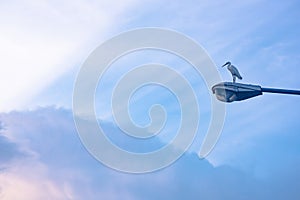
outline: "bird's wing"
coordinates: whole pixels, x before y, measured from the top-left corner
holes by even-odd
[[[240,74],[237,68],[232,65],[231,65],[231,70],[230,70],[232,74],[238,77],[239,79],[242,79],[242,76]],[[231,70],[232,70],[232,71]]]

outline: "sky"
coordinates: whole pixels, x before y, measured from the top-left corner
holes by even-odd
[[[97,118],[110,139],[120,147],[132,152],[146,152],[155,150],[174,138],[180,122],[180,108],[175,96],[164,88],[155,85],[143,87],[132,95],[129,108],[133,121],[140,126],[145,126],[151,122],[147,113],[151,105],[159,103],[164,106],[167,117],[163,131],[159,136],[148,140],[138,141],[124,136],[114,121],[111,111],[110,99],[116,82],[133,67],[149,63],[159,63],[170,66],[181,73],[189,82],[194,90],[199,104],[200,117],[199,128],[194,142],[184,155],[171,165],[154,172],[142,174],[133,174],[116,171],[96,160],[85,148],[78,135],[73,118],[72,99],[75,81],[81,67],[93,50],[109,39],[125,31],[146,27],[156,27],[174,30],[188,36],[202,46],[215,64],[224,81],[232,81],[228,71],[220,66],[230,60],[240,71],[243,78],[241,82],[261,85],[265,87],[300,89],[300,65],[299,14],[300,4],[297,0],[277,1],[256,0],[236,1],[167,1],[138,1],[134,0],[92,1],[36,1],[32,0],[22,1],[13,0],[0,3],[0,146],[0,199],[10,200],[19,199],[31,200],[40,199],[191,199],[295,199],[299,198],[300,158],[300,125],[298,121],[300,114],[299,97],[290,95],[265,94],[245,101],[226,104],[226,116],[221,136],[211,153],[204,159],[200,159],[197,155],[208,127],[211,114],[210,103],[211,92],[205,85],[204,79],[186,62],[175,55],[167,52],[152,50],[137,51],[124,56],[111,65],[98,86],[95,96],[95,105]]]

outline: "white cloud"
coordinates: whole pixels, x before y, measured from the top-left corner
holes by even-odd
[[[17,1],[1,2],[0,11],[0,85],[1,97],[0,110],[5,111],[13,109],[20,108],[25,105],[27,101],[62,74],[72,67],[81,64],[86,55],[104,38],[107,33],[126,20],[122,15],[135,4],[134,0],[96,1],[71,0],[63,1]]]
[[[7,170],[2,174],[0,176],[0,186],[1,190],[0,194],[0,198],[5,200],[20,199],[36,200],[43,199],[54,199],[59,200],[72,199],[72,193],[66,185],[59,185],[49,178],[43,170],[44,166],[40,166],[37,164],[29,167],[25,165],[25,166],[18,165],[11,170]]]

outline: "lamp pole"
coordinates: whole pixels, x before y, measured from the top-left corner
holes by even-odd
[[[271,93],[286,94],[296,95],[300,95],[300,91],[298,90],[281,89],[274,88],[261,88],[261,91],[264,92]]]

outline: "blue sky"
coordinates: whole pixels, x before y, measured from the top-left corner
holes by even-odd
[[[114,82],[131,67],[150,62],[155,62],[170,65],[181,72],[189,80],[197,94],[201,115],[200,127],[195,140],[188,152],[170,167],[152,173],[137,175],[122,173],[106,167],[97,161],[89,154],[81,143],[77,135],[72,115],[72,99],[73,85],[80,68],[84,61],[93,50],[104,41],[124,31],[141,27],[160,27],[176,30],[192,38],[204,47],[218,67],[224,80],[231,80],[229,72],[219,66],[229,60],[240,69],[244,83],[259,84],[263,86],[296,89],[300,89],[299,70],[300,63],[299,16],[300,3],[296,1],[266,1],[262,0],[236,1],[148,1],[140,2],[133,0],[104,2],[100,1],[18,1],[0,2],[0,88],[1,92],[0,111],[0,199],[122,199],[295,199],[300,195],[298,190],[300,174],[299,96],[268,94],[245,101],[226,105],[227,113],[222,135],[214,149],[206,159],[201,160],[196,156],[208,126],[210,114],[209,103],[210,90],[208,92],[200,75],[196,76],[188,64],[168,53],[153,51],[136,52],[121,59],[113,65],[104,80],[104,86],[99,86],[96,96],[97,115],[115,143],[132,151],[145,151],[159,147],[173,137],[180,118],[179,109],[175,97],[160,87],[149,87],[133,96],[134,105],[130,107],[133,119],[140,125],[145,125],[150,122],[148,116],[144,114],[149,106],[158,101],[165,106],[169,117],[165,126],[166,130],[163,136],[142,144],[120,137],[119,130],[112,121],[108,102]]]

